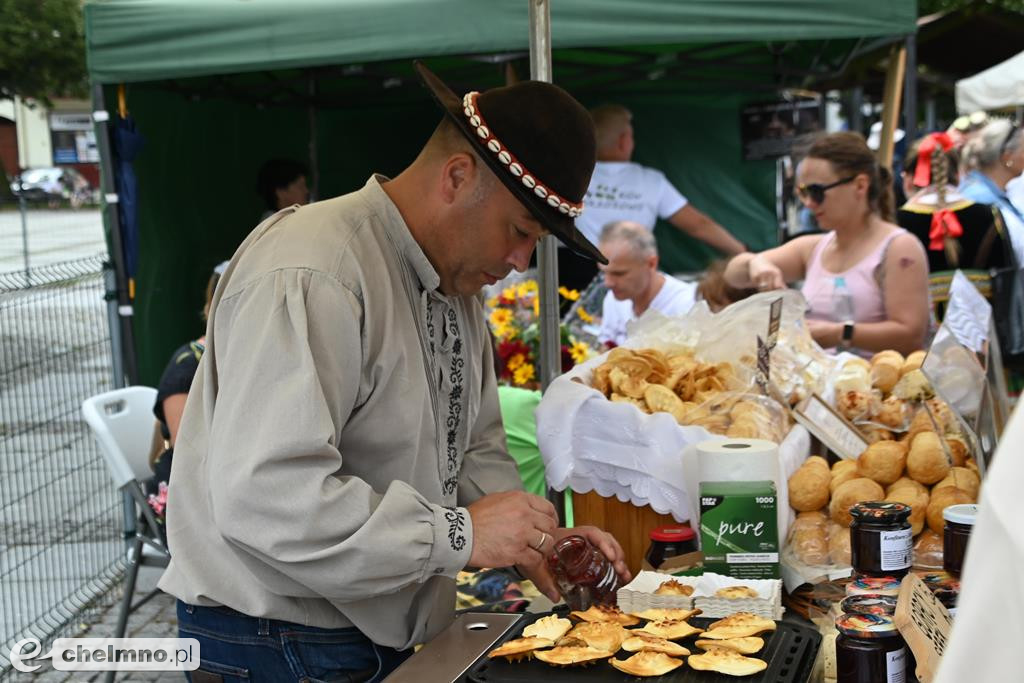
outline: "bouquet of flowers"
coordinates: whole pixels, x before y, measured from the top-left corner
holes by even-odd
[[[538,370],[540,333],[539,326],[540,311],[539,290],[537,282],[531,278],[507,287],[486,301],[489,323],[495,337],[497,362],[501,382],[514,386],[533,389],[539,387],[539,374]],[[564,372],[594,355],[594,350],[586,342],[579,339],[569,331],[569,321],[563,319],[560,326],[561,368]],[[592,322],[593,318],[582,306],[572,304],[580,299],[579,291],[559,287],[560,309],[569,311],[568,317],[578,317],[584,322]]]

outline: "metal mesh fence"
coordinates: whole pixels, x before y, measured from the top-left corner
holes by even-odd
[[[122,497],[111,481],[99,450],[79,411],[83,399],[112,387],[111,348],[104,297],[103,256],[97,256],[31,268],[31,286],[26,288],[25,272],[0,273],[0,680],[11,672],[7,656],[13,643],[31,636],[44,642],[72,631],[94,611],[116,599],[114,588],[120,583],[124,561]]]

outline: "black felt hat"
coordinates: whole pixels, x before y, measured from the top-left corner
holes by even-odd
[[[415,69],[438,103],[500,180],[530,211],[540,223],[576,253],[604,264],[608,260],[576,229],[574,220],[583,210],[583,201],[596,162],[596,143],[593,122],[587,111],[570,95],[559,87],[540,81],[527,81],[459,97],[422,63],[416,60]]]

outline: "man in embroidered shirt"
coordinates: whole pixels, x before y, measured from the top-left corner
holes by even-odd
[[[648,310],[656,310],[666,315],[682,315],[689,311],[696,299],[697,285],[679,280],[658,270],[658,254],[653,234],[642,225],[627,220],[606,224],[601,233],[599,247],[610,263],[601,267],[605,284],[609,290],[604,299],[599,341],[609,345],[621,345],[627,338],[627,324],[638,318]]]
[[[421,64],[416,68],[446,115],[414,163],[392,180],[374,175],[359,192],[277,213],[259,225],[240,246],[218,286],[208,324],[207,347],[185,409],[170,486],[169,545],[173,558],[159,586],[179,598],[179,634],[200,639],[206,680],[256,671],[267,680],[380,680],[411,651],[450,624],[454,610],[454,577],[462,568],[515,566],[551,598],[558,595],[543,558],[564,534],[549,501],[524,493],[501,426],[489,335],[477,292],[513,269],[525,269],[537,240],[548,231],[594,259],[601,254],[572,228],[593,162],[593,135],[585,110],[555,85],[528,82],[458,98]],[[573,529],[591,538],[627,576],[620,546],[604,531]]]
[[[615,220],[629,220],[640,224],[652,232],[659,217],[667,221],[689,236],[702,241],[729,257],[746,250],[744,245],[714,220],[694,207],[666,178],[662,172],[631,161],[635,145],[631,111],[620,105],[602,105],[591,110],[597,137],[597,163],[585,197],[587,211],[576,220],[576,225],[586,238],[596,242],[603,226]],[[582,289],[595,273],[594,264],[575,256],[564,249],[559,252],[560,282],[570,287]]]

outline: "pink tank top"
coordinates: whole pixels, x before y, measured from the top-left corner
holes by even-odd
[[[833,314],[833,296],[836,277],[842,277],[852,297],[854,306],[854,322],[861,323],[877,322],[887,319],[881,282],[883,274],[879,270],[891,241],[899,235],[908,232],[902,228],[894,231],[877,245],[875,249],[859,262],[845,272],[833,273],[825,268],[821,260],[823,251],[835,237],[835,232],[828,232],[818,243],[813,250],[801,291],[808,303],[807,319],[839,321]]]

